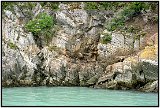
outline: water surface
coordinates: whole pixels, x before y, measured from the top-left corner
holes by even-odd
[[[2,91],[2,106],[158,106],[158,93],[146,93],[134,91],[111,90],[99,89],[87,88],[83,87],[16,87],[12,88],[3,88]]]

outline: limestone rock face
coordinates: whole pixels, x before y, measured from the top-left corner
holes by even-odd
[[[155,80],[157,81],[147,83],[145,86],[139,89],[140,91],[151,92],[158,92],[158,80]]]
[[[65,4],[61,3],[59,6],[59,10],[55,11],[54,12],[48,9],[44,9],[39,3],[35,3],[35,5],[32,9],[26,8],[20,9],[23,7],[14,6],[14,11],[4,10],[2,21],[2,87],[17,86],[84,86],[97,88],[120,89],[138,89],[144,91],[157,91],[158,67],[158,40],[155,40],[158,38],[158,34],[155,34],[152,38],[153,42],[148,41],[147,44],[148,46],[143,50],[133,56],[133,55],[127,56],[133,52],[131,51],[136,51],[140,49],[140,44],[144,43],[144,39],[141,39],[133,44],[133,39],[130,37],[125,37],[118,32],[112,33],[112,40],[106,44],[101,43],[101,39],[108,31],[104,29],[104,25],[106,20],[113,16],[113,12],[97,11],[93,10],[93,11],[84,10],[84,4],[82,3],[76,4],[77,7],[73,7],[76,5],[69,4]],[[37,37],[25,30],[25,24],[30,20],[36,17],[38,14],[43,12],[45,12],[54,17],[56,21],[56,23],[54,27],[55,33],[49,43],[45,43],[43,35],[37,42]],[[38,42],[41,42],[42,46],[40,49]]]
[[[95,73],[99,71],[99,69],[101,73],[103,69],[100,67],[95,68],[93,64],[84,65],[83,64],[84,61],[89,60],[95,59],[94,52],[96,56],[96,44],[98,41],[97,31],[99,31],[102,27],[98,24],[103,24],[105,20],[103,16],[95,15],[92,19],[93,14],[83,9],[83,3],[79,4],[81,8],[71,10],[71,5],[60,4],[60,11],[52,12],[46,9],[43,9],[39,3],[34,3],[35,7],[32,8],[32,10],[28,8],[22,8],[25,3],[20,6],[14,6],[13,11],[5,10],[4,9],[4,13],[2,23],[3,30],[2,35],[2,53],[3,51],[2,62],[3,62],[2,67],[3,73],[2,71],[3,86],[13,86],[15,82],[16,84],[15,86],[27,85],[31,86],[32,85],[36,86],[39,85],[47,85],[51,86],[62,85],[80,85],[80,84],[80,80],[84,79],[85,75],[80,71],[84,71],[80,68],[83,67],[85,72],[89,75],[81,86],[85,85],[88,80],[95,75]],[[40,50],[34,36],[26,31],[25,31],[24,27],[26,22],[31,19],[36,17],[40,12],[46,12],[51,15],[55,16],[57,22],[56,27],[56,36],[52,38],[52,40],[48,45],[44,43],[43,38],[41,38],[42,46]],[[93,71],[93,72],[89,69],[90,65]],[[79,59],[85,60],[81,62],[80,63]],[[63,8],[66,7],[66,9]],[[93,42],[96,41],[96,43]]]
[[[140,40],[133,40],[135,39],[131,37],[133,36],[129,36],[127,37],[118,32],[115,32],[111,34],[111,33],[106,30],[104,30],[100,38],[101,38],[106,35],[104,34],[107,33],[108,33],[112,35],[112,37],[111,41],[106,44],[104,44],[100,42],[99,42],[97,47],[98,49],[98,55],[99,53],[98,59],[102,61],[104,61],[108,60],[109,65],[110,64],[114,64],[113,63],[118,61],[121,60],[115,57],[117,56],[124,56],[132,54],[135,51],[139,51],[139,50],[144,43],[145,39],[144,37],[141,37]]]
[[[144,61],[143,59],[142,64],[142,69],[145,75],[146,80],[157,80],[158,79],[157,75],[158,77],[158,62],[147,60]]]
[[[18,12],[16,15],[11,12],[6,10],[5,13],[5,15],[2,21],[2,25],[3,29],[2,34],[2,53],[3,51],[2,58],[2,77],[3,81],[6,81],[8,79],[13,81],[11,82],[16,82],[16,81],[20,83],[23,82],[20,80],[27,80],[32,78],[33,74],[35,69],[37,69],[37,65],[36,65],[39,61],[37,55],[40,50],[39,49],[35,43],[33,37],[34,36],[30,33],[25,32],[23,28],[25,24],[21,24],[19,17],[21,16],[17,16]],[[7,84],[7,86],[14,85],[13,83],[9,83],[11,84]],[[15,86],[18,86],[18,83],[16,83]],[[18,14],[21,15],[21,13]],[[5,82],[4,85],[5,87]]]
[[[104,88],[115,89],[138,89],[144,91],[151,91],[155,92],[157,89],[156,83],[158,74],[158,62],[156,62],[156,55],[155,57],[151,59],[145,58],[142,59],[142,53],[146,52],[147,53],[146,49],[144,49],[136,56],[125,58],[123,62],[119,62],[111,65],[108,65],[105,72],[98,80],[97,86]],[[147,83],[148,82],[150,83]]]

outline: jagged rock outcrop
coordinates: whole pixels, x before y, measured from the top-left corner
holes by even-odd
[[[10,82],[10,83],[14,83],[15,81],[13,80],[17,80],[16,81],[21,79],[25,80],[31,79],[34,72],[34,71],[37,67],[36,65],[39,61],[37,57],[37,53],[40,51],[34,41],[31,33],[26,33],[23,28],[25,26],[22,24],[20,24],[20,22],[16,15],[14,15],[11,11],[7,11],[6,9],[5,14],[6,15],[2,20],[2,25],[3,29],[2,38],[2,53],[3,51],[2,60],[2,82],[4,81],[4,82],[8,79],[12,80]],[[7,83],[2,83],[2,85],[10,85]],[[14,86],[18,86],[17,84]],[[15,76],[14,77],[14,78],[11,77]]]
[[[120,89],[138,89],[142,91],[157,91],[158,67],[158,52],[158,40],[155,40],[155,42],[149,42],[146,44],[150,45],[136,55],[128,57],[129,54],[140,49],[139,46],[146,40],[143,38],[133,44],[133,39],[130,37],[125,37],[117,32],[113,33],[111,42],[104,44],[101,43],[101,39],[106,32],[108,33],[108,31],[104,29],[104,22],[114,15],[112,12],[100,11],[88,11],[83,9],[85,4],[79,3],[78,9],[74,9],[72,5],[66,4],[59,4],[59,10],[55,11],[54,12],[43,8],[39,3],[36,3],[34,7],[30,10],[25,8],[19,9],[21,7],[14,6],[14,11],[5,10],[3,14],[2,23],[2,87],[23,86],[85,86],[97,88]],[[29,20],[35,17],[41,12],[45,12],[55,17],[56,23],[54,27],[55,33],[53,37],[47,45],[45,42],[42,35],[39,39],[31,34],[25,30],[25,23]],[[157,33],[157,37],[155,34],[153,39],[157,38],[158,34]],[[30,11],[31,15],[26,13]]]
[[[94,59],[94,54],[90,54],[90,51],[94,51],[98,42],[98,30],[103,28],[99,25],[104,23],[104,19],[103,16],[97,16],[92,19],[93,15],[90,15],[91,13],[81,9],[70,10],[71,6],[66,9],[62,8],[70,5],[64,4],[60,4],[60,10],[56,12],[51,12],[47,10],[43,9],[38,2],[32,10],[28,10],[27,8],[19,9],[22,7],[14,6],[13,12],[5,9],[2,22],[3,30],[3,47],[2,45],[3,55],[2,59],[3,63],[3,73],[2,77],[3,81],[3,86],[13,86],[13,81],[18,84],[14,86],[28,85],[35,85],[33,86],[42,85],[48,85],[52,86],[59,85],[73,85],[77,86],[80,85],[84,86],[89,79],[94,76],[98,69],[94,69],[96,65],[94,63],[86,64],[89,66],[87,67],[84,65],[86,60],[90,60]],[[24,27],[27,20],[22,18],[27,16],[28,20],[33,18],[41,12],[46,12],[55,16],[57,23],[56,29],[57,29],[56,33],[56,37],[53,37],[52,41],[47,46],[42,38],[35,38],[32,34],[25,31]],[[39,42],[41,42],[41,47],[39,47]],[[93,73],[89,67],[92,67]],[[9,84],[5,83],[11,80]],[[84,61],[79,61],[80,58]],[[83,9],[83,3],[81,4]],[[31,13],[31,15],[25,13]],[[9,77],[13,77],[14,75],[14,79]],[[82,67],[82,69],[79,68]]]
[[[107,66],[105,73],[99,78],[97,83],[95,87],[97,88],[102,87],[100,88],[117,89],[138,89],[142,91],[151,92],[157,92],[158,88],[157,82],[158,78],[158,66],[157,55],[158,57],[157,50],[157,43],[153,46],[148,47],[150,46],[145,47],[145,49],[140,52],[135,56],[125,58],[123,62],[119,62],[112,65]]]
[[[141,91],[150,92],[158,92],[158,80],[155,80],[157,81],[147,83],[143,88],[142,86],[139,90]]]

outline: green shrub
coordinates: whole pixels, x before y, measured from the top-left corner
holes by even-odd
[[[122,13],[122,15],[126,17],[130,17],[130,18],[135,16],[141,13],[142,9],[143,10],[149,9],[149,4],[144,2],[131,2],[126,9],[125,7]]]
[[[86,2],[85,5],[85,9],[88,10],[93,10],[98,9],[98,6],[97,2]]]
[[[113,31],[119,27],[123,27],[125,24],[125,17],[124,16],[120,16],[116,18],[113,18],[109,24],[108,23],[107,28],[109,31]]]
[[[15,3],[16,2],[8,2],[4,1],[6,2],[2,1],[1,4],[2,2],[1,7],[2,5],[2,10],[8,9],[7,10],[11,8],[11,6],[12,8]]]
[[[34,19],[30,21],[25,25],[27,26],[25,26],[28,31],[34,33],[32,34],[37,35],[42,31],[47,29],[51,29],[54,23],[53,20],[53,18],[45,13],[42,13],[40,14]]]
[[[125,7],[123,9],[118,15],[109,22],[109,25],[108,23],[106,27],[109,31],[113,31],[117,29],[118,28],[120,28],[124,26],[125,25],[125,21],[134,17],[140,14],[142,10],[150,9],[149,8],[149,3],[147,2],[132,2],[130,3]]]
[[[111,42],[112,38],[112,35],[107,33],[106,32],[102,38],[102,43],[104,44],[108,44],[106,43]]]
[[[52,16],[51,16],[46,13],[41,13],[37,15],[37,17],[32,20],[29,21],[25,26],[25,27],[28,31],[33,33],[34,36],[38,36],[39,37],[48,44],[51,40],[54,34],[54,26],[55,22]]]
[[[8,44],[10,48],[15,50],[16,48],[17,50],[17,47],[14,43],[10,42]]]

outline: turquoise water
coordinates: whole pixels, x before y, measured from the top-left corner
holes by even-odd
[[[134,91],[111,90],[99,89],[87,88],[83,87],[16,87],[12,88],[3,88],[2,91],[2,106],[158,106],[158,93],[146,93]]]

